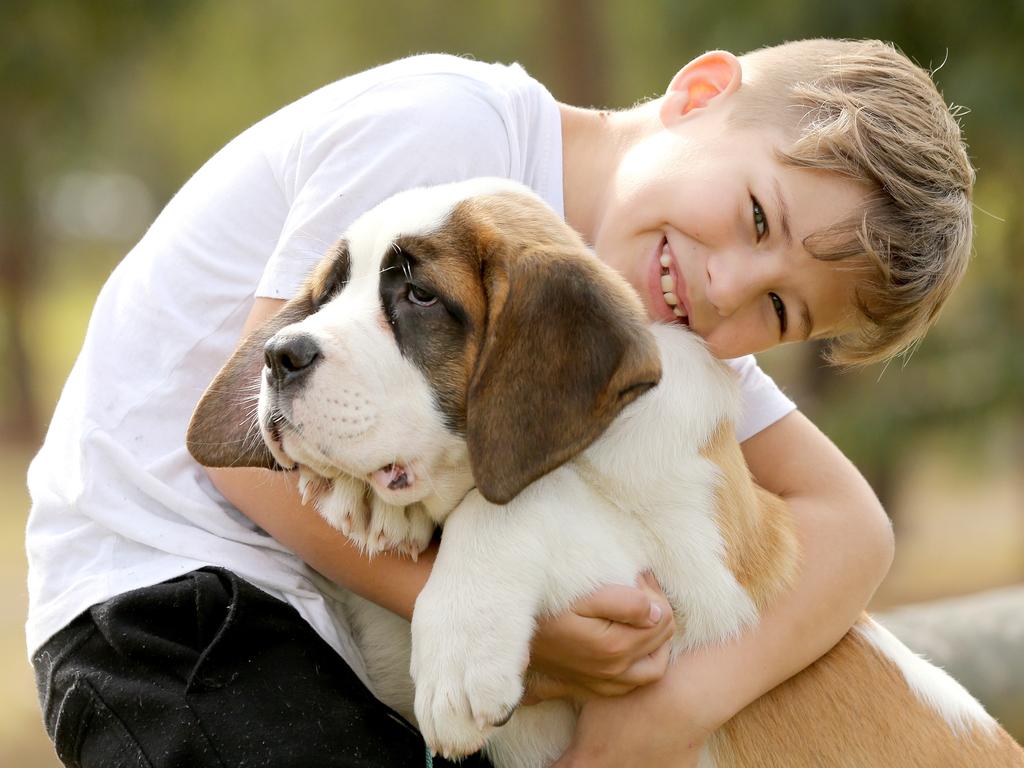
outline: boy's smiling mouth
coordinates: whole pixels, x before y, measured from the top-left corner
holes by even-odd
[[[667,238],[662,238],[659,254],[659,261],[661,268],[660,284],[663,300],[678,321],[684,325],[689,326],[689,318],[684,299],[680,294],[672,268],[672,258]]]

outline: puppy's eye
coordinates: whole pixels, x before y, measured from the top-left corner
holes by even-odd
[[[410,283],[408,287],[408,298],[410,302],[419,306],[424,307],[433,306],[438,300],[435,295],[415,285]]]

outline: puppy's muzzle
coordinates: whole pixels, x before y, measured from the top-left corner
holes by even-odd
[[[264,359],[268,383],[274,385],[279,391],[288,388],[292,388],[304,381],[323,357],[320,347],[313,338],[305,334],[283,336],[275,335],[268,340],[264,347]]]

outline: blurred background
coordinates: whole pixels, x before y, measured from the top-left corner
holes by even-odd
[[[764,356],[762,363],[865,473],[891,513],[897,533],[897,559],[875,605],[912,645],[948,665],[1021,739],[1024,735],[1024,424],[1024,262],[1024,215],[1018,190],[1024,175],[1024,52],[1024,2],[1016,0],[967,4],[952,0],[716,2],[705,0],[493,0],[485,1],[176,0],[142,3],[131,0],[10,0],[0,5],[0,268],[0,531],[0,678],[6,682],[0,718],[0,765],[56,766],[38,714],[22,633],[26,600],[23,530],[29,503],[23,479],[83,337],[92,301],[106,276],[179,186],[220,146],[267,113],[336,78],[413,52],[442,51],[522,64],[560,100],[585,106],[623,107],[661,92],[680,65],[707,49],[743,50],[805,36],[874,37],[891,40],[922,66],[933,71],[947,101],[968,108],[962,122],[978,174],[976,193],[976,253],[967,279],[935,329],[909,360],[842,375],[824,367],[813,348],[790,348]]]

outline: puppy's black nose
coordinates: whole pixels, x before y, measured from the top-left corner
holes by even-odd
[[[264,347],[264,358],[266,366],[278,386],[291,385],[301,380],[311,371],[322,357],[319,347],[313,337],[303,334],[283,337],[275,336],[267,341]]]

